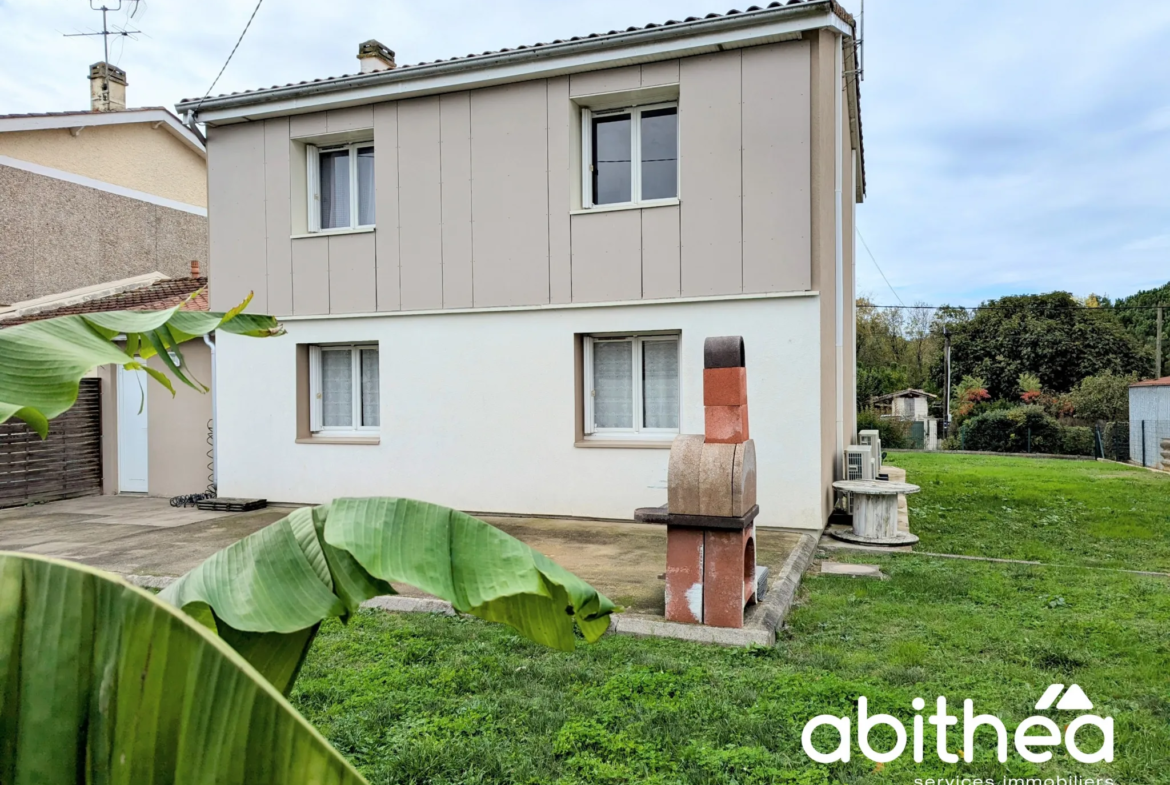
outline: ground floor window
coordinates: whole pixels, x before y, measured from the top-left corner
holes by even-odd
[[[677,334],[666,334],[585,336],[583,362],[584,396],[584,429],[587,436],[610,439],[653,439],[673,436],[679,432],[679,338]]]
[[[379,353],[377,344],[347,345],[314,345],[309,347],[310,428],[312,432],[336,435],[347,433],[365,433],[378,430],[380,425]]]

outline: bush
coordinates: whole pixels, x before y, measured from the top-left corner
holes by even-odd
[[[1008,412],[1003,410],[996,410],[977,415],[963,424],[961,430],[962,435],[961,440],[964,449],[982,451],[1013,451],[1011,446],[1015,425]]]
[[[1109,372],[1094,376],[1084,377],[1069,394],[1069,399],[1077,418],[1083,420],[1108,421],[1127,421],[1129,417],[1129,385],[1138,380],[1137,375],[1116,375]]]
[[[1061,453],[1069,455],[1096,455],[1095,437],[1092,428],[1081,426],[1061,426]]]
[[[969,419],[962,427],[964,449],[970,450],[1004,452],[1024,452],[1077,455],[1094,455],[1094,438],[1092,430],[1086,427],[1062,426],[1039,406],[1021,406],[1008,410],[997,410],[989,411]]]
[[[1040,406],[1030,405],[1018,407],[1009,411],[1008,416],[1016,425],[1013,435],[1014,452],[1059,453],[1061,449],[1061,436],[1059,423]]]
[[[907,423],[892,419],[882,419],[873,409],[867,409],[858,412],[857,423],[857,430],[878,430],[883,449],[899,449],[908,447],[908,428]]]

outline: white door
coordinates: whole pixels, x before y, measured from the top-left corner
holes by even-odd
[[[135,492],[146,493],[148,489],[148,424],[146,395],[148,378],[144,371],[126,370],[119,366],[117,377],[118,416],[117,420],[118,440],[118,492]]]

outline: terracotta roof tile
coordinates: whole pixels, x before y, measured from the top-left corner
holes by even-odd
[[[1166,376],[1161,378],[1142,381],[1130,385],[1131,388],[1136,387],[1151,387],[1170,386],[1170,376]]]
[[[208,294],[208,279],[204,277],[194,278],[172,279],[159,281],[151,285],[109,296],[53,308],[0,322],[0,327],[9,327],[29,322],[62,316],[122,310],[163,310],[183,303],[182,310],[209,311]],[[196,291],[197,296],[187,302],[187,298]]]

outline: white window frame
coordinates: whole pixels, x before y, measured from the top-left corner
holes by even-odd
[[[593,110],[584,106],[581,111],[582,149],[582,209],[607,209],[623,206],[649,206],[678,204],[681,190],[679,171],[681,164],[681,152],[679,133],[681,125],[678,121],[678,101],[669,101],[639,106],[635,105],[615,109]],[[592,133],[594,119],[629,114],[631,118],[631,201],[600,204],[595,204],[593,198],[593,156]],[[674,197],[648,200],[641,200],[641,139],[640,134],[642,113],[667,108],[674,108],[676,112],[676,147],[679,157],[676,161],[676,193]]]
[[[680,428],[647,428],[643,426],[644,414],[643,404],[644,386],[642,377],[643,357],[643,345],[648,342],[672,341],[680,347],[681,334],[668,332],[613,335],[583,335],[583,394],[584,410],[583,414],[584,434],[586,439],[666,441],[680,433]],[[593,357],[595,343],[629,342],[633,344],[631,354],[631,390],[633,410],[633,428],[609,428],[597,427],[594,421],[594,378]],[[681,427],[682,396],[680,352],[679,356],[679,421]]]
[[[380,426],[369,426],[361,425],[362,414],[360,350],[379,349],[378,343],[361,343],[359,344],[327,344],[309,345],[310,433],[334,436],[353,435],[367,436],[380,431]],[[323,351],[347,351],[351,351],[351,364],[352,418],[353,426],[323,426],[322,355]],[[379,350],[379,415],[381,415],[381,359]]]
[[[374,147],[373,139],[359,142],[339,144],[306,144],[306,168],[308,201],[307,206],[308,232],[325,234],[352,231],[356,229],[373,228],[375,224],[359,224],[360,216],[357,153],[357,149]],[[350,191],[350,225],[323,229],[321,225],[320,162],[320,152],[334,152],[348,149],[349,155],[350,175],[349,179]],[[376,149],[375,151],[375,171],[377,166]]]

